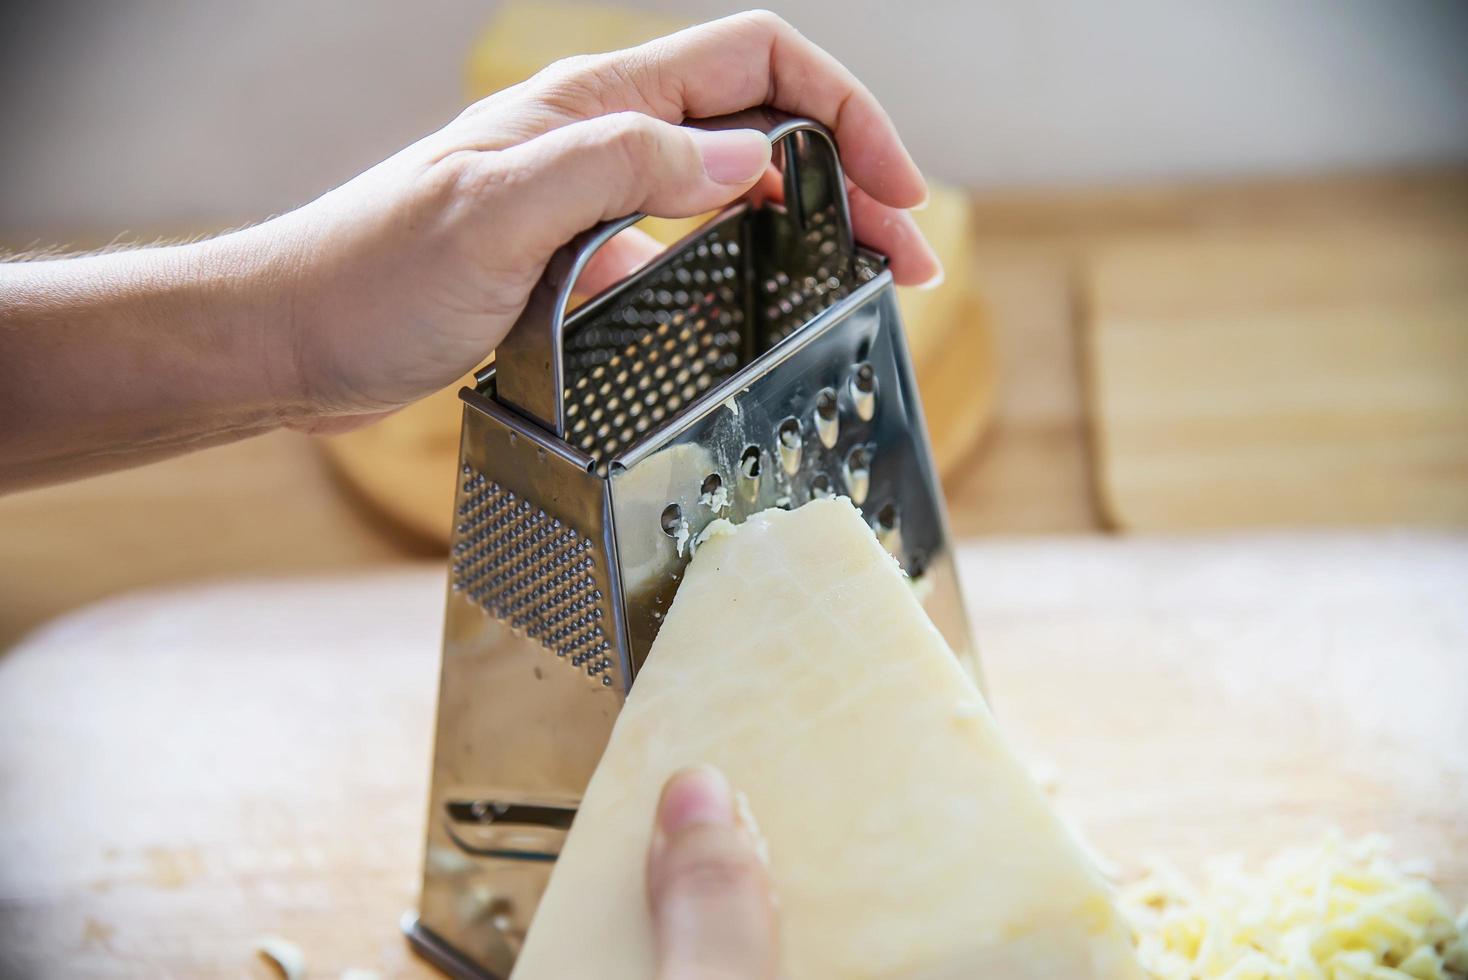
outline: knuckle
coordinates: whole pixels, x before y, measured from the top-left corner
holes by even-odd
[[[422,182],[424,187],[431,196],[440,200],[449,200],[466,191],[473,191],[481,175],[474,165],[473,151],[455,150],[438,159],[425,173]]]
[[[504,199],[503,191],[512,190],[519,176],[513,168],[507,167],[497,158],[472,150],[458,150],[441,157],[421,176],[417,198],[431,209],[440,222],[451,226],[475,209]]]
[[[464,107],[455,121],[470,120],[485,114],[502,103],[505,90],[501,90],[480,98]]]
[[[626,163],[634,167],[645,166],[659,149],[661,132],[657,122],[650,117],[634,111],[625,111],[606,116],[602,125],[605,145],[622,154]]]
[[[773,34],[781,34],[793,30],[789,22],[773,11],[765,8],[757,8],[735,15],[752,26]]]
[[[536,74],[536,78],[548,81],[552,80],[562,81],[579,77],[589,73],[596,56],[584,54],[578,54],[561,58],[552,62]]]
[[[602,55],[574,55],[553,62],[523,83],[523,95],[553,110],[573,116],[588,114],[600,105]]]
[[[597,157],[598,184],[603,192],[603,218],[615,217],[643,209],[649,196],[663,179],[671,175],[666,150],[677,149],[665,145],[664,123],[636,111],[624,111],[598,117],[588,124],[582,148]]]
[[[705,835],[691,840],[670,854],[666,870],[666,886],[673,891],[697,894],[719,894],[750,891],[758,888],[763,878],[763,868],[750,848],[739,846],[724,833],[717,836]]]

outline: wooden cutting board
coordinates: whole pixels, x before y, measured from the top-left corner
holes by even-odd
[[[445,576],[432,563],[369,575],[266,580],[148,593],[106,602],[58,620],[0,658],[0,977],[275,977],[252,951],[257,937],[277,934],[301,946],[312,977],[334,978],[354,966],[394,979],[438,976],[409,955],[396,926],[418,889]],[[1315,839],[1328,828],[1392,834],[1402,857],[1428,857],[1452,902],[1468,900],[1468,659],[1468,535],[1353,534],[1152,539],[1059,538],[985,542],[959,554],[997,718],[1024,755],[1057,778],[1059,804],[1124,871],[1155,851],[1190,869],[1206,856],[1239,849],[1252,856]]]
[[[1146,530],[1262,525],[1468,525],[1468,218],[1468,213],[1431,231],[1381,228],[1156,235],[1102,246],[1093,255],[1084,279],[1083,343],[1097,490],[1105,516],[1115,528]]]

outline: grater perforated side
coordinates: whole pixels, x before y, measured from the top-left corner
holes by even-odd
[[[789,259],[761,252],[750,241],[760,236],[741,205],[675,247],[631,287],[616,290],[577,315],[577,325],[564,336],[565,383],[563,399],[568,441],[602,462],[630,448],[677,413],[850,292],[856,267],[849,247],[839,247],[841,223],[832,205],[810,215],[798,249],[787,245],[781,252]]]
[[[565,339],[566,383],[564,394],[569,442],[600,460],[632,444],[695,398],[734,372],[746,359],[746,315],[743,291],[747,251],[739,239],[744,226],[738,214],[729,214],[695,242],[671,252],[652,276],[638,281],[637,288],[621,290],[598,305]]]
[[[578,667],[586,663],[589,676],[600,676],[604,686],[613,683],[610,639],[602,623],[604,594],[592,574],[597,561],[595,541],[535,504],[505,488],[468,464],[463,465],[451,564],[451,590]]]

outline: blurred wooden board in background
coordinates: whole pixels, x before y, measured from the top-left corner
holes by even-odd
[[[245,575],[298,575],[396,564],[435,552],[378,518],[323,462],[312,439],[296,432],[278,432],[148,465],[56,486],[0,496],[0,654],[29,630],[55,616],[98,599],[132,589]]]
[[[989,311],[1002,375],[994,414],[981,449],[946,483],[955,527],[960,534],[1098,529],[1110,523],[1100,512],[1089,403],[1083,397],[1080,343],[1084,336],[1090,269],[1096,257],[1140,239],[1185,253],[1196,244],[1220,239],[1313,241],[1329,249],[1336,240],[1459,240],[1468,234],[1468,169],[1449,167],[1396,173],[1321,175],[1074,190],[988,191],[974,195],[975,284]],[[1170,270],[1185,283],[1192,270],[1177,263]],[[1444,283],[1447,299],[1461,294],[1457,284]],[[1161,290],[1175,288],[1158,276],[1149,280]],[[1147,409],[1160,414],[1168,410],[1164,399]]]
[[[522,81],[558,59],[629,48],[674,32],[695,23],[698,18],[678,17],[598,2],[565,2],[561,0],[512,0],[497,5],[493,19],[472,46],[467,65],[468,96],[477,99]]]
[[[1468,231],[1457,233],[1382,229],[1310,232],[1261,230],[1190,238],[1160,235],[1108,244],[1092,253],[1084,285],[1083,346],[1096,481],[1107,522],[1124,530],[1153,530],[1266,525],[1468,524]]]

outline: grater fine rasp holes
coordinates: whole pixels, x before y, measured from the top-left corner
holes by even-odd
[[[630,448],[693,401],[734,374],[749,358],[769,349],[877,274],[878,266],[861,255],[854,262],[838,241],[840,224],[832,207],[816,213],[801,235],[800,258],[791,267],[753,273],[739,241],[741,223],[732,220],[714,226],[610,303],[567,332],[564,341],[566,387],[563,393],[568,442],[592,456],[603,474],[612,455]],[[746,323],[747,304],[756,323]]]
[[[565,338],[567,441],[600,460],[624,449],[693,400],[735,372],[740,365],[745,329],[742,295],[742,262],[737,225],[713,229],[613,305]]]
[[[805,270],[778,270],[761,281],[761,294],[756,300],[763,315],[765,345],[770,346],[790,336],[796,329],[851,292],[850,269],[844,267],[843,256],[837,239],[839,226],[833,205],[811,214],[808,227],[802,234],[802,255],[807,257]]]
[[[609,622],[604,611],[603,596],[592,574],[597,558],[593,540],[495,482],[466,463],[463,467],[451,560],[451,589],[516,631],[530,637],[577,667],[586,667],[588,676],[601,676],[603,686],[613,682]]]

